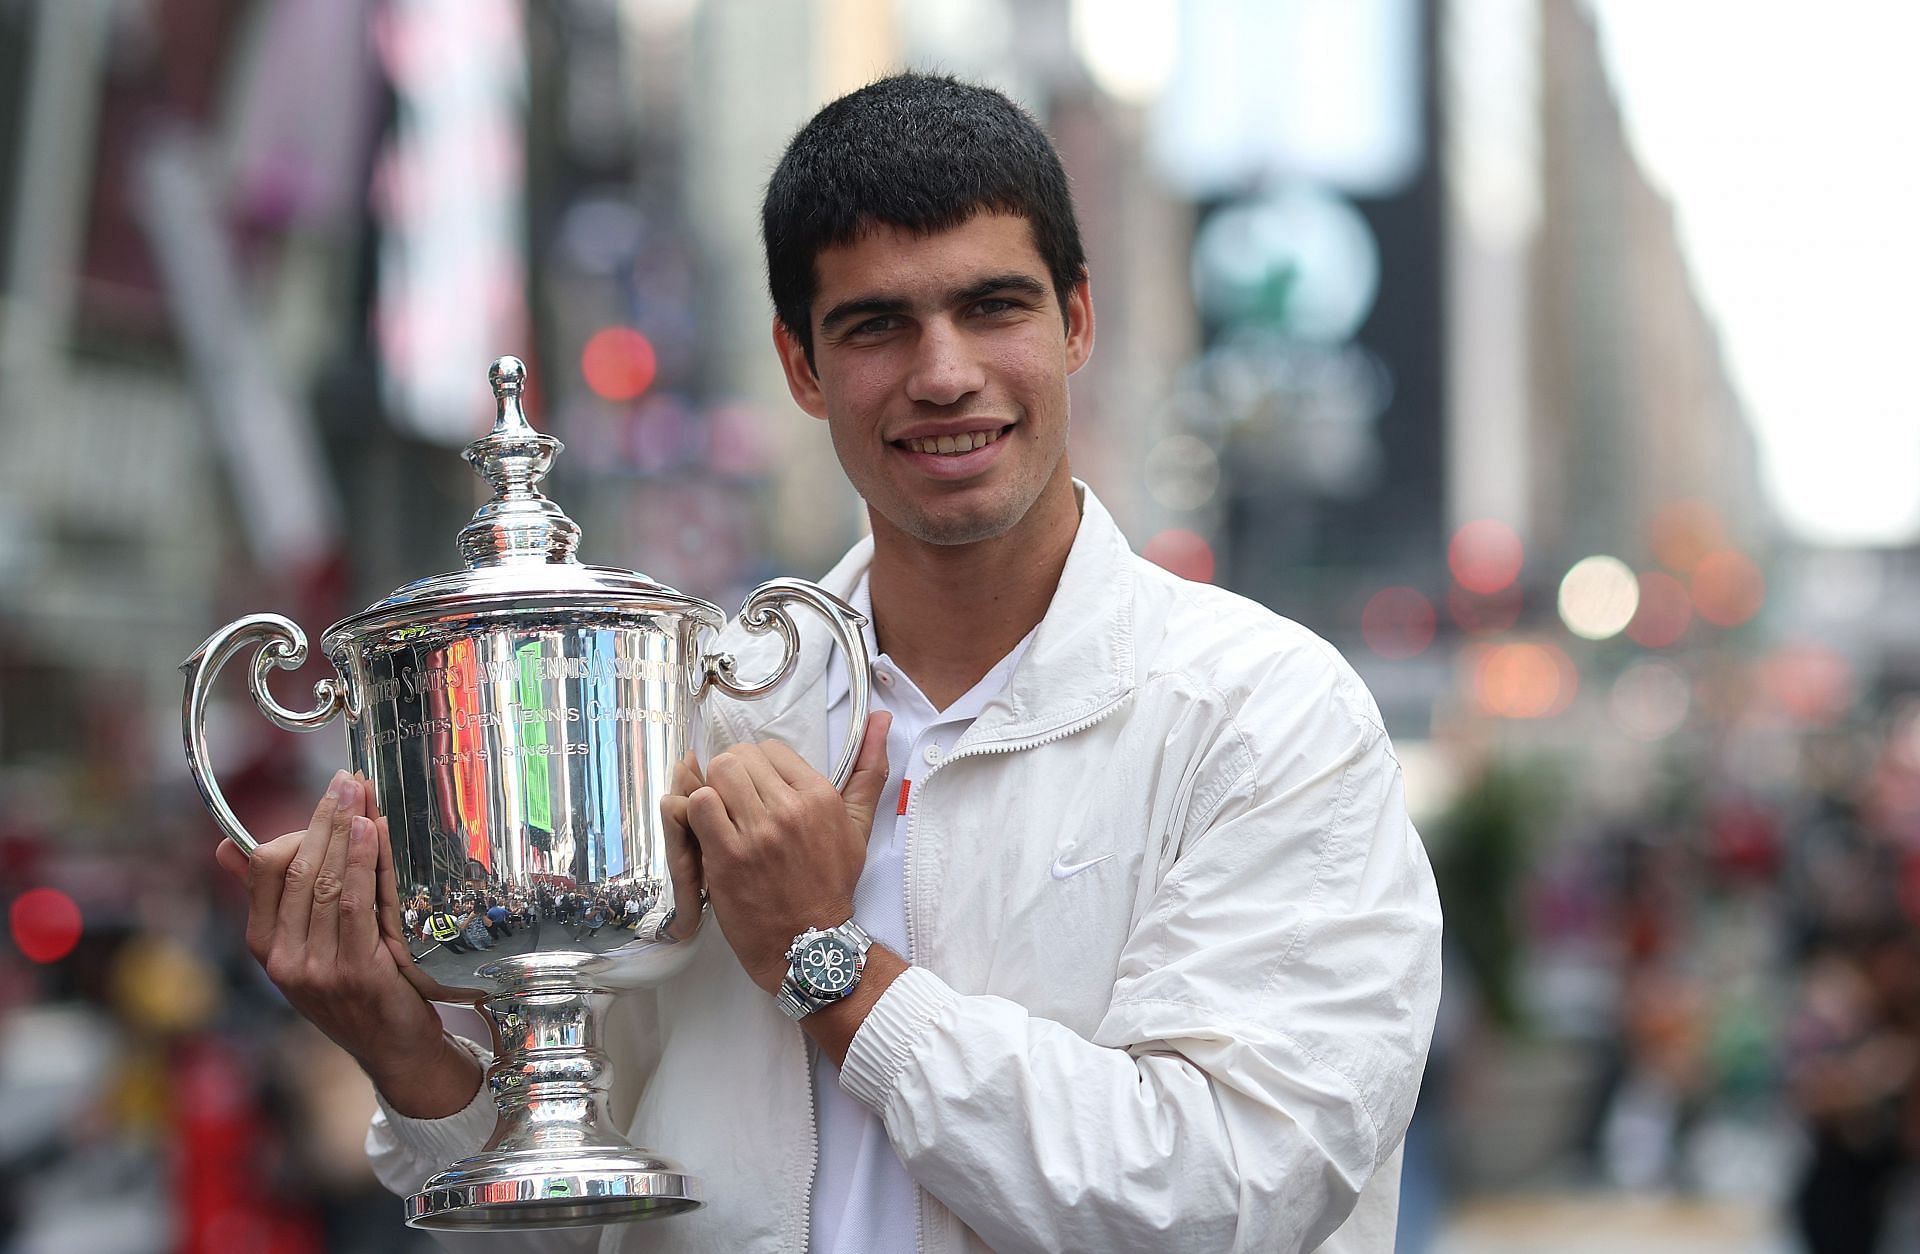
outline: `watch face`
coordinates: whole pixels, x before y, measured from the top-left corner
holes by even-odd
[[[837,937],[813,937],[801,946],[791,965],[793,976],[809,992],[818,997],[834,998],[847,994],[859,974],[859,955],[852,946]]]

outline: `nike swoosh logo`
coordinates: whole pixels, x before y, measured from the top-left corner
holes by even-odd
[[[1112,852],[1078,863],[1065,862],[1064,855],[1057,857],[1051,868],[1051,875],[1057,880],[1065,880],[1103,862],[1111,859],[1115,856]]]

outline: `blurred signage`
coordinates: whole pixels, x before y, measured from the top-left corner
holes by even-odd
[[[1417,0],[1189,0],[1181,10],[1178,49],[1170,80],[1153,117],[1156,163],[1174,184],[1197,198],[1219,196],[1279,176],[1311,179],[1360,197],[1391,196],[1407,187],[1425,159],[1421,106],[1423,92],[1422,7]]]
[[[376,171],[373,209],[382,229],[378,277],[377,338],[388,410],[402,428],[419,437],[462,445],[482,432],[491,415],[477,368],[504,351],[527,350],[524,233],[526,47],[519,6],[508,0],[392,0],[376,24],[376,45],[394,90],[395,124]]]

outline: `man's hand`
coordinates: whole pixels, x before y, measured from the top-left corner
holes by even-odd
[[[664,823],[668,869],[672,892],[671,916],[662,934],[668,941],[686,941],[696,933],[702,921],[700,894],[704,887],[704,875],[699,847],[692,834],[688,817],[689,796],[704,785],[694,753],[690,750],[675,766],[673,791],[661,800],[661,812]]]
[[[795,935],[810,927],[834,926],[851,917],[853,894],[863,868],[877,800],[888,776],[886,741],[891,715],[870,714],[859,756],[843,794],[788,747],[776,742],[736,745],[709,760],[705,783],[688,793],[684,810],[717,923],[749,976],[770,993],[776,992],[787,969],[785,951]]]
[[[446,1037],[436,1012],[410,979],[417,973],[406,945],[385,819],[371,815],[370,791],[361,779],[339,771],[317,807],[308,828],[260,845],[250,858],[229,840],[217,848],[217,861],[248,886],[249,914],[246,935],[248,949],[295,1009],[355,1058],[398,1112],[420,1118],[444,1117],[465,1107],[477,1090],[481,1072],[477,1060]]]

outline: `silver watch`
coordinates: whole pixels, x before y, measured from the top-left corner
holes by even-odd
[[[795,937],[787,952],[788,970],[776,995],[776,1003],[789,1018],[799,1020],[850,995],[858,985],[873,939],[851,918],[834,928],[806,930]]]

